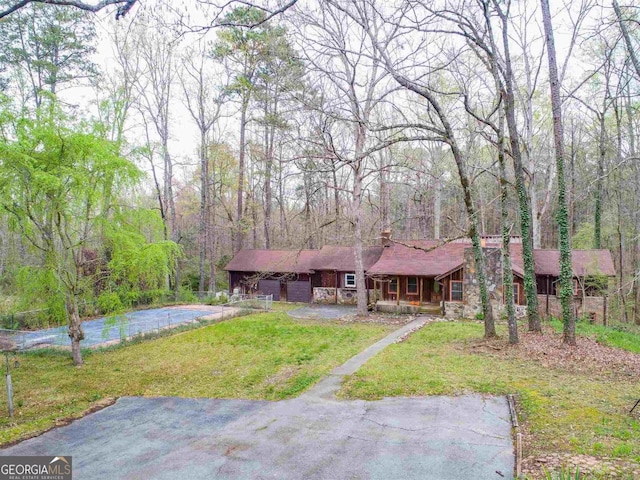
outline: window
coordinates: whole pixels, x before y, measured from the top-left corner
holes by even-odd
[[[389,284],[389,288],[388,289],[389,293],[393,293],[393,294],[397,293],[397,278],[392,278]]]
[[[463,299],[463,282],[461,281],[451,281],[450,286],[450,300],[453,301],[462,301]]]
[[[515,305],[519,304],[519,298],[520,286],[518,283],[514,283],[513,286],[513,301]]]
[[[345,273],[345,288],[355,288],[356,286],[356,275],[351,273],[347,273],[346,275]]]
[[[417,295],[418,293],[418,281],[417,277],[409,277],[407,278],[407,282],[406,293],[409,295]]]

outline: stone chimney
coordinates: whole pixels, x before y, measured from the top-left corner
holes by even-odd
[[[390,239],[391,235],[391,231],[389,230],[385,230],[381,232],[381,244],[383,247],[387,247],[391,245],[391,241]]]

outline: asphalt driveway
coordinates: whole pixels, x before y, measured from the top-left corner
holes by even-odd
[[[419,318],[393,332],[347,361],[298,398],[279,402],[237,400],[125,397],[105,409],[2,451],[0,455],[38,455],[73,456],[74,479],[108,478],[113,479],[342,479],[494,479],[513,478],[514,461],[509,408],[505,398],[476,396],[408,398],[388,398],[378,401],[339,401],[334,397],[343,379],[393,342],[435,320]]]
[[[233,400],[122,397],[115,405],[3,451],[1,455],[73,455],[74,479],[222,479],[439,479],[493,479],[512,478],[513,458],[508,408],[505,398],[459,397],[392,398],[374,402],[358,401],[315,401],[303,398],[277,402]]]

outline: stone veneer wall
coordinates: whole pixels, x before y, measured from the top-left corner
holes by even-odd
[[[464,258],[463,295],[463,316],[469,318],[475,318],[477,314],[482,312],[482,307],[479,284],[477,276],[476,264],[472,246],[464,250]],[[485,258],[485,262],[487,281],[487,286],[490,302],[492,306],[495,318],[498,319],[503,307],[502,257],[500,248],[483,248]]]
[[[458,302],[445,302],[445,318],[452,320],[458,319],[464,317],[465,307],[464,303]]]
[[[322,304],[336,304],[336,288],[330,287],[313,287],[313,303]]]
[[[355,289],[347,289],[337,288],[337,303],[336,300],[336,288],[330,287],[313,287],[313,303],[324,304],[357,305],[357,293]],[[369,298],[370,302],[375,302],[377,293],[373,290],[369,289]]]

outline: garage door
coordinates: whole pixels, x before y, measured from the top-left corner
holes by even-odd
[[[291,281],[287,283],[287,302],[296,302],[309,303],[311,300],[311,288],[310,281]]]
[[[273,300],[278,301],[280,300],[280,280],[260,280],[258,284],[258,290],[263,294],[267,295],[272,294],[273,296]]]

